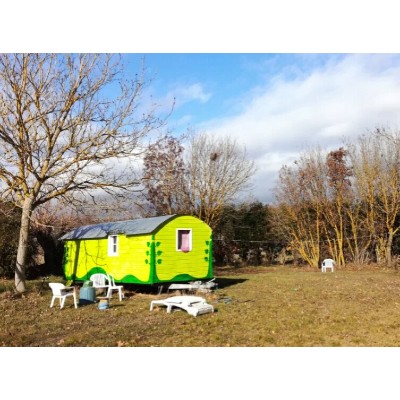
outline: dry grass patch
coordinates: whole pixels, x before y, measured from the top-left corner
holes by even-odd
[[[109,310],[99,310],[96,305],[87,305],[74,309],[69,298],[64,309],[49,308],[51,293],[48,287],[39,293],[39,282],[30,282],[29,293],[23,296],[14,296],[10,290],[12,283],[2,282],[3,291],[0,295],[0,311],[3,317],[0,321],[0,346],[116,346],[142,347],[155,346],[181,347],[276,346],[282,347],[297,346],[398,346],[400,342],[400,275],[397,271],[341,271],[323,274],[319,271],[302,271],[286,267],[274,268],[265,267],[245,270],[225,271],[217,277],[218,289],[211,294],[203,295],[216,309],[215,313],[202,315],[195,318],[183,311],[167,314],[164,308],[157,308],[150,313],[149,308],[151,300],[167,297],[172,294],[162,294],[127,291],[127,298],[120,303],[115,295]]]

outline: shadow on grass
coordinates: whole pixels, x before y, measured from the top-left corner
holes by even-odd
[[[218,289],[222,289],[235,285],[245,282],[248,279],[238,278],[216,278],[215,282],[217,283],[218,287]]]
[[[126,297],[132,297],[135,293],[148,294],[158,294],[168,292],[168,288],[172,282],[167,283],[150,285],[147,285],[123,284],[126,291],[125,294]],[[215,282],[217,285],[217,289],[222,289],[238,284],[245,282],[248,279],[238,278],[226,278],[216,277]]]

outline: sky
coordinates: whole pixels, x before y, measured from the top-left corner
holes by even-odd
[[[124,54],[128,61],[136,64],[139,58],[144,58],[148,76],[152,80],[146,91],[164,112],[175,101],[174,109],[168,120],[168,129],[177,136],[190,129],[201,132],[207,132],[218,137],[230,136],[246,149],[249,159],[254,160],[257,170],[252,180],[252,187],[247,196],[266,203],[274,202],[273,189],[277,182],[278,171],[284,165],[291,165],[303,151],[316,147],[329,151],[344,145],[345,140],[352,140],[378,127],[400,128],[400,55],[385,53],[214,53],[151,53],[147,54]]]
[[[24,9],[19,1],[5,5],[4,15],[18,15],[20,23],[16,31],[13,18],[5,18],[1,27],[3,31],[0,52],[34,51],[122,53],[129,64],[138,66],[138,60],[144,57],[148,76],[152,81],[146,93],[165,112],[176,98],[174,110],[168,121],[168,130],[177,135],[190,129],[218,136],[231,136],[244,147],[257,168],[248,196],[266,203],[274,202],[273,190],[276,185],[278,171],[283,165],[292,163],[303,151],[317,146],[326,151],[342,146],[344,139],[354,138],[378,126],[398,127],[400,98],[399,79],[400,43],[397,39],[397,11],[392,0],[365,1],[361,9],[357,1],[339,0],[334,2],[313,0],[269,2],[232,0],[228,2],[204,0],[200,3],[177,0],[150,0],[138,3],[98,0],[95,9],[90,2],[72,0],[61,11],[49,0],[39,0],[34,3],[24,0]],[[36,19],[32,29],[33,15]]]

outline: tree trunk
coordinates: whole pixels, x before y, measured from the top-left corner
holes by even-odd
[[[21,293],[25,292],[26,288],[25,283],[25,271],[28,252],[28,243],[30,224],[30,218],[32,213],[32,209],[33,201],[31,198],[26,198],[22,209],[21,222],[19,240],[15,272],[15,287],[17,292]]]
[[[393,236],[393,230],[391,229],[390,228],[388,238],[386,244],[386,259],[387,265],[390,269],[392,266],[392,252]]]

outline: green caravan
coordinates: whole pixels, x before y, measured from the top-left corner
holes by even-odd
[[[195,217],[191,216],[168,215],[156,217],[114,222],[103,223],[79,227],[67,233],[59,239],[64,241],[64,272],[66,280],[81,281],[88,280],[92,274],[101,272],[112,275],[116,282],[136,284],[154,284],[166,282],[180,282],[213,278],[212,247],[212,230],[207,224]]]

